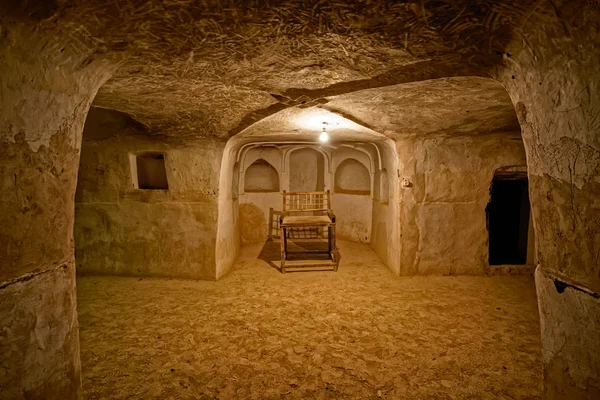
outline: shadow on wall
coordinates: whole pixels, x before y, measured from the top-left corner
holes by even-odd
[[[252,243],[264,240],[264,233],[266,221],[264,213],[261,208],[251,203],[243,203],[239,205],[240,227],[241,231],[242,241]]]

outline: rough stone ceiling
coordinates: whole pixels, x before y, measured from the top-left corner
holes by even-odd
[[[238,133],[256,121],[291,106],[323,105],[332,97],[363,90],[451,76],[485,76],[506,57],[504,50],[516,31],[535,12],[552,12],[539,7],[539,1],[427,0],[356,0],[352,1],[302,0],[277,1],[253,0],[120,0],[109,2],[75,0],[35,1],[16,2],[5,16],[24,15],[40,24],[40,29],[54,30],[67,37],[77,46],[86,47],[90,58],[109,57],[121,60],[121,64],[115,75],[100,89],[93,105],[127,113],[155,133],[213,138],[226,138]],[[350,108],[366,103],[353,94],[348,99],[335,102],[347,113],[364,116],[364,111]],[[454,86],[445,98],[443,91],[437,92],[437,102],[442,105],[453,100],[457,90]],[[418,92],[411,85],[412,101],[419,103]],[[424,93],[430,95],[433,89],[427,84]],[[364,96],[372,96],[373,92],[363,91]]]
[[[322,121],[327,121],[331,124],[327,129],[332,141],[377,140],[387,138],[393,139],[417,135],[479,135],[502,132],[519,135],[520,127],[512,103],[504,88],[497,82],[488,78],[472,77],[456,77],[423,81],[365,90],[327,98],[327,103],[307,108],[294,106],[287,108],[252,125],[237,136],[241,138],[250,137],[263,140],[302,140],[317,141],[322,128]]]
[[[328,122],[327,131],[331,142],[364,141],[375,141],[385,139],[384,135],[346,118],[340,114],[321,108],[302,108],[293,106],[258,121],[235,137],[247,141],[251,140],[264,141],[298,141],[319,143],[319,137],[322,131],[324,121]]]
[[[428,134],[467,135],[474,134],[478,135],[499,132],[520,132],[520,127],[512,103],[505,89],[497,82],[487,78],[471,77],[455,77],[416,82],[362,91],[332,98],[323,107],[333,112],[348,116],[363,125],[371,128],[391,138]]]

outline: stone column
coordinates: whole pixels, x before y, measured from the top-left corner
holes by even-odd
[[[540,6],[522,23],[523,29],[504,55],[505,69],[498,74],[512,98],[521,124],[527,154],[531,201],[534,223],[538,265],[535,276],[538,296],[543,352],[544,394],[547,399],[600,399],[600,68],[600,8],[593,2],[580,1],[558,2],[553,5]]]
[[[93,51],[81,45],[67,42],[57,35],[39,29],[35,34],[23,23],[1,25],[0,47],[0,333],[0,399],[74,399],[80,397],[81,390],[73,242],[74,199],[82,131],[86,114],[98,88],[110,75],[112,68],[107,62],[96,59]]]

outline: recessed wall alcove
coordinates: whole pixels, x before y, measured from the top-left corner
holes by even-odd
[[[335,172],[335,191],[339,193],[362,195],[369,195],[371,186],[370,181],[370,173],[364,165],[358,161],[352,158],[348,158],[340,163]]]
[[[325,186],[324,180],[325,170],[325,162],[323,154],[316,150],[311,148],[300,148],[300,149],[292,151],[289,157],[289,191],[298,192],[323,191]]]
[[[135,160],[134,186],[139,189],[162,190],[168,190],[169,188],[165,164],[165,154],[158,152],[149,152],[136,155]]]
[[[280,188],[279,181],[279,175],[277,171],[270,163],[263,159],[258,159],[246,170],[244,182],[245,183],[244,190],[246,192],[279,192]]]

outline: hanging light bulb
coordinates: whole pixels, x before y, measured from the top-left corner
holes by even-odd
[[[327,123],[328,122],[323,122],[322,132],[320,135],[319,140],[324,143],[329,141],[329,137],[326,131]]]

